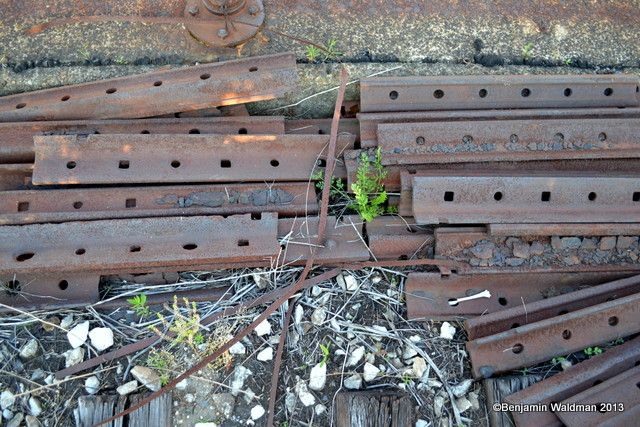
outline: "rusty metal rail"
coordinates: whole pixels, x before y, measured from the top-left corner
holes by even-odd
[[[538,301],[547,302],[546,298],[565,294],[627,276],[630,274],[605,272],[578,273],[546,272],[535,273],[527,272],[508,272],[485,274],[480,270],[473,273],[443,275],[436,273],[409,273],[405,288],[405,296],[409,320],[449,320],[475,316],[481,316],[470,320],[468,324],[474,321],[481,322],[490,317],[497,318],[509,308],[519,309],[525,305],[529,311],[532,303]],[[530,317],[518,316],[508,324],[501,323],[500,327],[490,328],[490,332],[478,332],[480,328],[468,328],[469,338],[473,339],[506,330],[515,325],[530,323],[539,319],[534,312]],[[491,296],[458,302],[458,299],[472,297],[488,290]],[[635,280],[638,285],[636,290],[640,290],[640,279]],[[528,323],[520,318],[525,317]]]
[[[496,120],[541,120],[553,119],[616,118],[640,118],[640,108],[626,108],[622,109],[612,108],[568,108],[566,109],[545,109],[485,110],[460,110],[438,111],[405,112],[363,113],[358,114],[361,138],[361,148],[368,148],[378,146],[378,129],[380,124],[399,123],[448,122],[475,120],[479,121]]]
[[[326,162],[326,150],[330,136],[320,135],[91,135],[87,136],[35,136],[36,154],[33,179],[35,185],[50,184],[177,183],[208,182],[308,180],[317,166],[321,171]],[[354,140],[352,134],[338,137],[338,152],[351,148]]]
[[[528,224],[488,224],[488,231],[490,235],[503,237],[514,236],[618,236],[622,235],[627,236],[640,235],[640,223],[584,223],[540,224]]]
[[[366,224],[366,230],[368,238],[369,248],[372,254],[375,259],[412,259],[425,254],[432,246],[434,239],[432,232],[428,227],[421,227],[416,225],[412,218],[403,218],[395,216],[389,217],[382,216],[375,219]]]
[[[465,328],[468,333],[469,339],[476,339],[499,333],[517,327],[551,318],[560,314],[571,312],[640,292],[640,276],[636,275],[631,277],[627,274],[622,273],[616,274],[609,273],[608,275],[595,275],[600,280],[589,280],[585,277],[575,281],[574,285],[578,288],[585,287],[574,292],[566,293],[562,291],[562,286],[558,286],[558,296],[546,295],[547,299],[532,301],[523,306],[516,304],[505,310],[470,319],[465,322]],[[606,284],[607,280],[615,280]],[[574,281],[573,277],[567,279]]]
[[[92,119],[141,118],[186,111],[272,99],[283,95],[293,89],[297,81],[294,54],[287,53],[268,56],[256,57],[155,72],[15,95],[0,98],[0,122]]]
[[[574,410],[569,406],[565,409],[555,410],[556,416],[568,427],[616,426],[628,426],[637,425],[640,412],[640,366],[636,366],[603,382],[562,401],[560,405],[584,405],[585,410]]]
[[[367,112],[442,110],[465,110],[506,108],[557,108],[602,107],[631,107],[639,105],[637,88],[639,83],[638,76],[617,74],[613,75],[515,75],[503,76],[497,75],[444,77],[440,76],[416,77],[378,77],[361,80],[361,112]]]
[[[516,222],[533,223],[600,222],[636,222],[640,214],[640,204],[639,177],[626,176],[559,173],[543,175],[526,174],[528,175],[480,173],[453,174],[438,173],[428,174],[424,172],[412,175],[412,205],[413,215],[418,224],[452,223],[456,224],[481,223],[512,223]]]
[[[518,392],[505,397],[506,402],[513,405],[532,405],[549,404],[553,402],[560,402],[586,390],[608,379],[633,368],[640,359],[640,339],[632,339],[603,353],[581,362],[567,370],[559,373],[538,383],[532,385]],[[546,411],[535,411],[529,412],[513,411],[512,415],[518,427],[561,426],[562,423],[550,408]]]
[[[100,275],[95,273],[84,273],[72,272],[44,274],[45,275],[27,273],[21,274],[10,274],[0,276],[0,303],[14,307],[19,307],[25,310],[52,307],[58,308],[84,306],[97,302],[99,298]]]
[[[239,215],[226,218],[210,216],[127,219],[16,226],[3,226],[0,244],[0,275],[82,271],[86,272],[115,273],[160,267],[166,270],[177,267],[196,270],[199,265],[225,262],[230,263],[258,260],[271,257],[275,258],[280,248],[277,239],[277,214],[265,213],[258,219],[252,219],[250,215]]]
[[[472,371],[475,377],[489,377],[495,374],[525,366],[529,366],[549,360],[554,357],[567,354],[640,332],[640,294],[636,293],[631,295],[532,323],[492,335],[469,341],[467,347],[472,363]]]
[[[512,120],[382,124],[378,126],[378,145],[383,152],[382,164],[403,164],[514,161],[573,159],[640,158],[640,119],[582,119],[578,120]]]
[[[33,164],[0,164],[0,191],[16,190],[31,187],[31,177],[33,168]]]
[[[250,213],[255,215],[265,212],[275,212],[287,215],[299,215],[318,212],[318,204],[313,186],[306,183],[284,183],[267,184],[229,184],[141,187],[125,187],[66,189],[50,189],[7,191],[0,191],[0,225],[8,225],[86,220],[153,217],[166,216],[222,215]]]
[[[108,120],[74,121],[0,123],[0,163],[24,163],[33,162],[35,157],[33,135],[65,135],[76,134],[80,135],[99,134],[246,134],[283,134],[285,130],[284,117],[246,117],[216,117],[180,119],[176,118],[128,120]]]

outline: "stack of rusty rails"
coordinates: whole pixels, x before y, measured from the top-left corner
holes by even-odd
[[[640,413],[640,396],[637,385],[640,378],[640,341],[635,337],[640,331],[640,276],[636,275],[541,300],[521,304],[467,320],[465,325],[469,338],[467,349],[471,358],[473,375],[479,378],[486,378],[542,363],[596,346],[611,347],[604,352],[506,397],[503,408],[511,413],[517,426],[559,425],[575,426],[588,425],[633,425],[632,418]],[[612,347],[606,343],[617,343]]]
[[[330,125],[326,120],[285,121],[283,117],[249,117],[243,104],[279,97],[295,89],[297,74],[293,54],[278,54],[145,74],[0,98],[0,264],[0,303],[25,309],[80,306],[99,302],[100,282],[105,276],[233,268],[305,264],[318,228],[318,201],[311,175],[325,167]],[[370,260],[370,254],[362,238],[362,222],[355,216],[329,217],[326,247],[313,251],[318,264],[335,264]],[[357,121],[344,121],[337,143],[339,153],[355,148]],[[346,167],[339,161],[335,174],[346,179]],[[208,290],[210,298],[220,298],[221,290]],[[207,298],[206,292],[201,290],[193,298]]]

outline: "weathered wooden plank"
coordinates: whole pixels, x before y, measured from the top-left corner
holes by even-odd
[[[78,406],[74,411],[75,427],[90,427],[136,404],[147,396],[139,394],[129,396],[108,395],[88,396],[81,396],[78,400]],[[167,393],[124,418],[119,418],[104,426],[107,427],[121,427],[125,426],[132,427],[172,427],[172,393]]]
[[[335,418],[337,427],[413,427],[415,423],[415,407],[408,395],[394,390],[372,390],[374,391],[351,392],[342,392],[337,394],[335,404]]]

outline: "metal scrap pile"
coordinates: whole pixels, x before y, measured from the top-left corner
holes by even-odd
[[[620,75],[381,78],[362,80],[359,122],[343,122],[336,143],[336,173],[352,189],[362,159],[379,157],[387,173],[383,184],[400,216],[379,217],[365,224],[355,214],[329,218],[326,244],[315,251],[315,238],[324,231],[313,181],[329,165],[330,122],[249,116],[241,104],[278,97],[294,89],[297,76],[293,54],[282,54],[152,73],[0,98],[0,275],[2,303],[23,308],[86,305],[100,300],[100,279],[106,275],[300,264],[372,266],[387,261],[401,266],[435,264],[440,272],[410,272],[405,287],[409,319],[449,320],[479,316],[468,321],[470,353],[477,377],[488,377],[640,332],[638,305],[638,245],[640,214],[640,113],[637,79]],[[581,386],[567,386],[549,398],[544,392],[558,386],[555,377],[509,398],[514,402],[591,401],[614,386],[636,384],[637,374],[627,362],[637,357],[637,344],[628,343],[563,375],[581,379]],[[604,251],[603,239],[613,237],[622,253],[620,262],[555,266],[529,261],[546,250],[533,238],[542,236],[561,243],[572,236],[592,236]],[[516,261],[504,262],[496,248],[495,239],[506,244]],[[565,425],[584,423],[573,415],[556,412]],[[468,261],[455,255],[470,252],[476,257]],[[284,291],[261,302],[286,298]],[[626,362],[612,362],[614,352]],[[592,389],[593,381],[606,379]]]
[[[409,319],[453,320],[465,319],[473,376],[487,381],[487,396],[495,405],[489,415],[493,425],[513,425],[507,415],[511,413],[517,426],[552,425],[630,425],[640,406],[637,339],[624,342],[640,332],[640,276],[636,276],[638,267],[638,224],[640,213],[638,80],[622,76],[493,76],[456,78],[387,78],[362,81],[360,125],[363,149],[345,155],[351,180],[362,152],[381,151],[383,162],[390,170],[386,188],[399,191],[399,212],[416,230],[434,224],[434,256],[468,260],[474,266],[454,273],[409,273],[405,289]],[[546,368],[546,380],[526,388],[526,381],[497,397],[495,381],[512,379],[498,376],[566,357],[598,346],[613,347],[552,377],[555,367]]]

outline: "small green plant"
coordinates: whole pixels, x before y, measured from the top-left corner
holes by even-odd
[[[528,42],[523,46],[522,51],[522,59],[527,60],[531,58],[534,47],[534,46],[533,42]]]
[[[599,347],[595,346],[597,347],[589,347],[583,350],[583,352],[586,356],[591,357],[603,353],[603,350]]]
[[[406,373],[405,372],[402,376],[402,381],[406,386],[410,385],[411,381],[412,381],[410,375]]]
[[[321,50],[317,47],[313,45],[307,45],[306,48],[306,57],[309,62],[316,62],[320,56],[321,52]]]
[[[566,59],[564,62],[565,65],[567,66],[571,66],[572,64],[572,59]]]
[[[525,376],[529,374],[529,368],[526,367],[520,370],[520,372],[521,374]]]
[[[325,46],[320,47],[316,45],[306,45],[305,50],[306,57],[309,62],[315,62],[320,60],[325,61],[335,60],[344,55],[344,53],[338,50],[338,41],[335,39],[329,39]]]
[[[388,214],[398,214],[398,206],[395,206],[391,205],[387,207],[386,212]]]
[[[152,349],[149,355],[146,362],[147,367],[151,368],[157,371],[160,378],[161,384],[163,386],[169,382],[170,378],[170,373],[174,370],[176,363],[173,354],[165,350]]]
[[[557,356],[559,357],[554,357],[551,362],[554,366],[557,365],[566,360],[566,358],[561,356]]]
[[[387,174],[381,162],[382,157],[380,147],[378,147],[374,161],[370,161],[369,157],[366,153],[362,153],[359,164],[356,177],[356,181],[352,184],[351,188],[355,196],[355,200],[350,207],[356,210],[364,221],[370,222],[376,217],[384,213],[384,204],[387,200],[388,196],[384,188],[384,180]]]
[[[169,336],[155,327],[151,328],[154,332],[171,342],[170,348],[184,342],[188,344],[192,349],[197,350],[198,342],[196,341],[204,342],[204,338],[200,332],[200,317],[195,302],[190,302],[185,297],[183,300],[188,313],[186,315],[181,313],[177,298],[178,297],[174,296],[174,301],[171,307],[165,305],[165,309],[172,312],[174,316],[172,322],[168,322],[161,313],[157,313],[158,318],[164,327],[171,332],[174,336]]]
[[[323,357],[320,363],[320,366],[325,366],[330,356],[330,344],[325,345],[321,344],[320,343],[320,348],[322,352]]]
[[[345,194],[344,190],[345,190],[344,182],[338,177],[332,176],[330,190],[330,197],[336,198]],[[324,173],[322,170],[318,170],[311,175],[311,179],[316,181],[315,187],[322,191],[324,187]]]
[[[149,308],[146,304],[147,300],[147,296],[144,294],[136,295],[129,299],[127,301],[135,313],[142,318],[147,317],[151,313]]]

